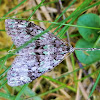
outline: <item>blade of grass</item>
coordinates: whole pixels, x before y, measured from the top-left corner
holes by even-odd
[[[2,2],[2,1],[3,0],[0,0],[0,6]]]
[[[46,78],[60,85],[65,86],[69,89],[73,91],[74,92],[76,92],[76,90],[70,86],[68,86],[65,84],[59,81],[47,76],[42,75],[41,77]]]
[[[4,30],[0,30],[1,31],[6,31]]]
[[[18,93],[14,100],[20,100],[20,96],[24,93],[25,90],[28,85],[29,84],[25,84]]]
[[[4,97],[6,99],[13,100],[14,97],[9,95],[10,94],[7,94],[0,92],[0,97]]]
[[[0,51],[7,51],[11,48],[8,47],[7,47],[0,49]]]
[[[32,99],[34,97],[39,96],[43,96],[48,94],[51,93],[58,91],[60,89],[64,88],[66,86],[61,86],[59,87],[46,92],[39,95],[33,96],[25,99],[25,100]]]
[[[46,95],[53,92],[58,91],[60,89],[64,88],[66,86],[59,86],[59,87],[46,92],[39,95],[37,96],[41,96]]]
[[[99,70],[99,74],[97,78],[95,83],[94,84],[94,85],[89,95],[89,99],[91,97],[97,85],[100,80],[100,72]]]
[[[72,53],[71,55],[72,67],[74,71],[76,67],[75,65],[75,61],[74,56]],[[74,77],[74,81],[77,80],[77,73],[73,73]],[[75,81],[75,88],[77,88],[77,83]]]
[[[88,65],[80,68],[78,68],[71,72],[68,72],[66,75],[66,73],[57,78],[54,79],[59,79],[67,76],[68,75],[69,75],[78,71],[81,69],[83,69],[88,66]]]
[[[86,10],[86,8],[81,8],[82,10],[78,11],[69,23],[69,24],[72,24],[84,10]],[[64,28],[62,28],[62,30],[60,32],[57,33],[60,35],[60,38],[62,38],[63,35],[65,34],[66,31],[68,30],[69,26],[66,26]],[[89,5],[90,2],[91,2],[91,0],[89,0],[89,2],[87,4],[85,3],[84,4],[86,4],[86,5],[84,5],[82,4],[82,7],[86,6],[87,7],[87,5]],[[65,22],[67,18],[65,19]],[[87,2],[85,1],[85,2]]]
[[[63,24],[66,23],[70,19],[73,18],[70,22],[69,24],[72,24],[76,19],[82,12],[83,9],[84,9],[84,7],[87,7],[87,5],[89,5],[90,2],[93,0],[89,0],[89,1],[87,1],[85,0],[72,14],[65,19],[66,19],[60,22],[62,24],[63,23]],[[57,35],[63,36],[68,29],[69,27],[66,26],[66,27],[64,27],[60,32],[59,31]],[[59,25],[55,25],[55,27],[54,28],[58,26],[58,28],[54,31],[54,33],[62,27],[62,25],[59,26]],[[81,12],[79,13],[79,9]],[[76,15],[78,15],[76,16]],[[82,9],[82,10],[81,9]],[[77,14],[78,13],[78,14]],[[65,30],[65,31],[64,30]],[[62,34],[63,33],[63,34]],[[61,38],[62,38],[62,37]]]
[[[62,17],[64,13],[77,1],[75,0],[62,12],[56,20],[60,20],[58,19],[61,18],[61,15]],[[59,30],[60,27],[61,29],[62,25],[60,24],[55,30],[53,33],[54,33],[58,30]],[[56,27],[56,26],[57,25],[53,26]],[[63,24],[66,22],[62,23]]]
[[[36,93],[31,89],[29,87],[26,87],[26,89],[27,91],[24,92],[25,95],[28,95],[28,97],[33,97],[33,100],[41,100],[41,98],[38,95],[36,96]],[[34,96],[34,97],[33,96]]]
[[[3,76],[0,80],[0,83],[2,83],[4,79],[5,79],[7,75]]]
[[[27,97],[29,97],[36,96],[32,99],[37,100],[41,100],[41,99],[38,95],[37,97],[35,91],[31,91],[33,90],[31,88],[27,86],[24,92],[24,96]],[[13,87],[14,90],[19,91],[21,90],[21,86],[19,87]],[[24,100],[25,100],[25,99],[24,98]]]
[[[60,19],[67,10],[77,1],[75,0],[63,11],[60,15],[59,15],[55,21],[55,22]]]
[[[1,86],[0,84],[0,89],[7,83],[7,79]]]
[[[80,27],[84,28],[93,29],[100,30],[100,28],[94,27],[82,26],[69,24],[60,23],[54,22],[50,22],[48,23],[52,23],[56,25],[60,25],[64,26],[62,25],[67,26]]]
[[[100,73],[100,69],[98,69],[98,70],[90,74],[89,74],[86,76],[78,80],[76,80],[76,82],[85,80],[87,78],[91,77],[93,75],[98,73],[99,71]]]
[[[11,66],[7,68],[4,72],[0,74],[0,77],[8,71],[11,67]]]
[[[16,6],[6,13],[3,17],[5,17],[9,14],[14,10],[24,3],[25,2],[28,0],[24,0],[21,2]]]
[[[3,60],[2,65],[1,63],[0,71],[2,69],[8,57],[8,54]],[[10,50],[13,48],[14,44],[10,47]]]

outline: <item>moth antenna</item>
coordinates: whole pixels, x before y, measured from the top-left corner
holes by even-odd
[[[100,48],[74,48],[75,50],[84,51],[91,51],[100,50]]]

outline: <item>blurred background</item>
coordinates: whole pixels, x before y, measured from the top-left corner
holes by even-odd
[[[90,48],[95,47],[99,48],[100,44],[99,40],[100,26],[100,1],[98,0],[0,0],[0,100],[27,100],[25,99],[34,100],[99,100],[100,98],[100,61],[99,63],[100,57],[99,58],[100,51],[91,51],[87,52],[83,51],[76,51],[67,55],[69,56],[61,63],[51,71],[46,73],[32,82],[28,85],[21,86],[17,87],[10,87],[7,83],[6,75],[15,57],[16,56],[9,56],[8,53],[11,48],[13,44],[13,41],[12,41],[10,36],[8,36],[5,30],[5,19],[9,18],[14,19],[28,20],[31,21],[45,29],[46,29],[52,24],[53,24],[52,28],[49,31],[53,33],[59,37],[61,39],[67,42],[68,44],[66,45],[72,45],[73,47],[80,48]],[[90,27],[90,29],[88,30],[84,30],[82,29],[87,27],[84,26]],[[12,50],[16,49],[15,45]],[[78,26],[83,26],[83,28],[81,28]],[[96,44],[95,46],[93,45]]]

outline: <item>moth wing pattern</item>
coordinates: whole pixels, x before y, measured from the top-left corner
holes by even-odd
[[[54,35],[51,33],[49,32],[44,34],[35,41],[31,43],[24,48],[22,49],[18,52],[18,56],[13,61],[11,69],[8,71],[7,76],[8,81],[8,85],[13,86],[17,86],[22,85],[28,83],[42,75],[44,73],[49,71],[59,64],[64,58],[67,52],[68,53],[70,49],[68,48],[64,42]],[[37,25],[31,22],[23,20],[13,19],[6,19],[5,22],[5,28],[9,36],[10,35],[12,39],[12,40],[16,46],[17,47],[19,47],[31,39],[38,34],[39,34],[44,31],[44,29]]]

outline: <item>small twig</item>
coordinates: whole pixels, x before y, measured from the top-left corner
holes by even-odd
[[[41,7],[42,12],[48,21],[52,21],[52,20],[45,6],[41,6],[40,9]],[[36,1],[38,5],[41,1],[42,0],[36,0]]]
[[[42,20],[42,18],[39,10],[37,9],[36,13],[37,19]],[[39,22],[41,27],[45,29],[46,29],[46,28],[43,22]],[[34,6],[36,6],[36,2],[33,0],[32,1]]]
[[[74,100],[80,100],[80,92],[79,85],[79,81],[77,87],[76,99]],[[82,75],[82,70],[80,70],[79,73],[78,80],[81,79]]]

